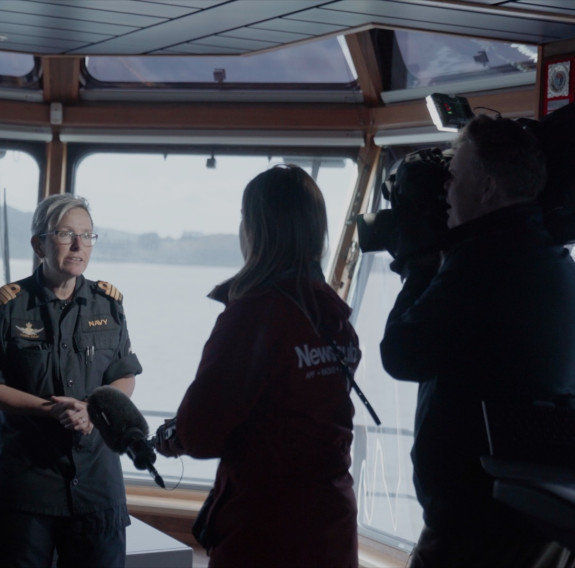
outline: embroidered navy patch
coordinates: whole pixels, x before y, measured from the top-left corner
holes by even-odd
[[[32,340],[46,340],[46,335],[45,328],[43,322],[38,321],[15,319],[11,323],[11,330],[12,336]]]
[[[83,332],[107,331],[116,330],[119,326],[112,316],[109,314],[105,314],[101,315],[92,315],[82,318],[81,326]]]

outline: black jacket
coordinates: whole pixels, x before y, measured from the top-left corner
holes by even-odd
[[[510,528],[514,521],[491,500],[491,480],[482,472],[479,457],[489,453],[481,406],[481,399],[552,399],[559,395],[575,395],[575,265],[565,247],[554,244],[543,225],[539,209],[529,204],[505,208],[450,230],[451,245],[438,272],[424,268],[412,268],[389,316],[381,348],[383,365],[394,378],[419,382],[413,453],[415,491],[423,508],[425,522],[433,528],[456,527],[463,530],[471,525]]]

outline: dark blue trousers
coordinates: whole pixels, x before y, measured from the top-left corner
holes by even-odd
[[[0,565],[4,568],[69,568],[125,568],[126,547],[125,524],[118,521],[118,510],[97,512],[86,515],[67,517],[40,515],[13,511],[0,511]]]

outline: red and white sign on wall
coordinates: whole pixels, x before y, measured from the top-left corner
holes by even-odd
[[[574,83],[575,67],[575,57],[570,57],[549,61],[545,64],[544,73],[543,102],[543,114],[546,115],[563,106],[575,100],[574,95],[575,87]]]

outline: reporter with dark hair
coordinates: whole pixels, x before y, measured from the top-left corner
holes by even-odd
[[[475,568],[560,566],[561,548],[550,543],[518,515],[492,499],[492,481],[483,470],[479,458],[489,453],[481,403],[482,399],[523,400],[553,400],[558,396],[575,396],[575,265],[565,247],[555,244],[544,226],[537,197],[545,184],[545,162],[537,139],[515,121],[478,116],[465,127],[456,143],[447,188],[449,243],[444,253],[412,257],[401,264],[404,285],[389,316],[381,346],[382,364],[393,378],[419,382],[413,454],[415,492],[423,509],[425,526],[410,560],[410,568]]]
[[[90,420],[86,399],[98,386],[109,385],[131,396],[137,375],[142,370],[136,355],[132,352],[120,293],[110,283],[89,281],[83,277],[97,239],[87,201],[71,194],[49,196],[40,203],[33,216],[31,245],[41,263],[32,276],[0,287],[0,408],[6,420],[2,428],[3,447],[0,456],[0,564],[6,568],[51,568],[55,551],[59,568],[117,568],[124,565],[126,552],[125,527],[130,524],[119,457],[107,447]]]
[[[248,183],[243,195],[240,237],[245,263],[237,275],[214,291],[211,296],[227,304],[204,348],[198,371],[177,412],[176,429],[178,443],[158,441],[158,450],[165,454],[183,453],[199,458],[221,458],[215,481],[214,501],[208,515],[210,567],[268,567],[351,568],[358,567],[356,505],[350,474],[353,406],[349,394],[350,387],[329,345],[328,337],[336,343],[353,373],[360,358],[357,337],[349,321],[350,309],[325,282],[320,265],[328,231],[324,199],[313,179],[298,166],[282,165],[266,170]]]

